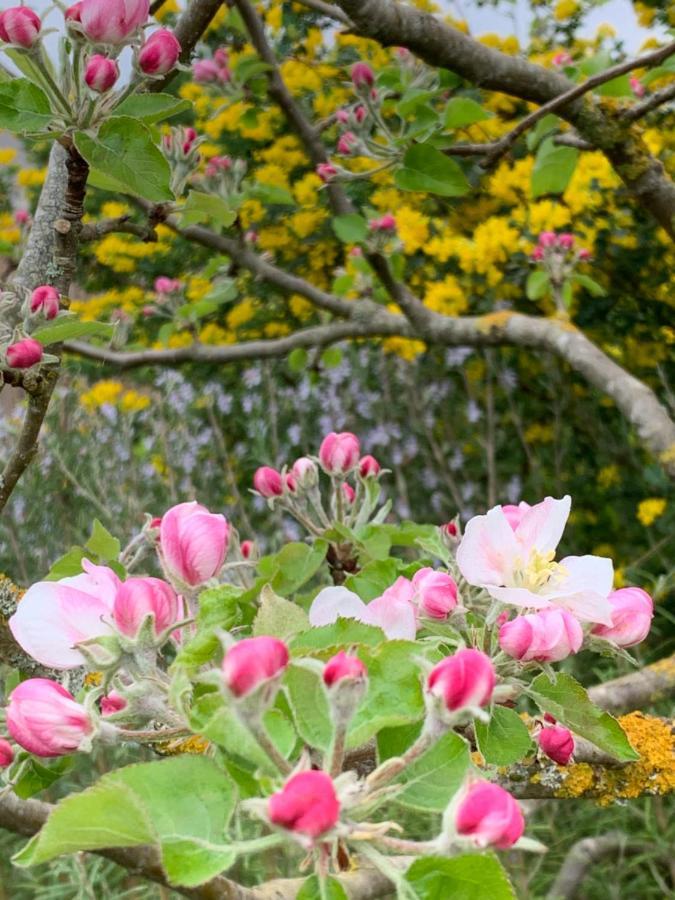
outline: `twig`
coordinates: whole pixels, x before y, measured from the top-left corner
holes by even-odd
[[[350,28],[353,24],[347,15],[340,9],[332,4],[324,2],[321,0],[299,0],[301,5],[327,16],[348,26]]]
[[[623,118],[627,121],[634,121],[644,116],[653,110],[675,98],[675,82],[656,92],[630,108],[623,113]]]
[[[95,223],[85,224],[82,228],[80,238],[83,242],[96,240],[110,233],[125,233],[134,235],[140,238],[145,242],[157,242],[158,238],[153,225],[130,222],[128,214],[118,217],[105,220]]]

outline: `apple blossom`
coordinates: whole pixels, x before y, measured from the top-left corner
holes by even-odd
[[[85,81],[89,88],[98,93],[105,93],[113,87],[119,76],[119,69],[117,63],[113,60],[99,54],[95,54],[88,59],[86,66],[84,76]]]
[[[0,14],[0,39],[4,42],[18,45],[26,49],[32,48],[38,39],[41,26],[41,21],[39,17],[32,9],[22,6],[9,8]]]
[[[272,637],[260,636],[241,640],[232,646],[225,654],[222,665],[222,673],[225,685],[234,696],[239,698],[249,694],[264,683],[276,678],[283,672],[288,664],[289,656],[288,650],[284,642]]]
[[[101,714],[106,717],[114,714],[122,710],[127,706],[127,702],[119,693],[112,689],[108,694],[101,697],[100,704]]]
[[[241,554],[244,559],[250,559],[254,551],[254,542],[251,540],[245,540],[241,542],[240,547]]]
[[[334,475],[346,474],[358,465],[360,454],[360,444],[358,438],[350,432],[337,433],[332,431],[322,441],[319,451],[319,460],[325,472]]]
[[[358,657],[340,651],[327,662],[323,671],[323,680],[327,687],[331,687],[344,679],[356,679],[363,680],[367,675],[367,670],[365,666]]]
[[[38,662],[55,669],[68,669],[83,665],[85,659],[75,645],[91,638],[114,634],[110,623],[116,594],[121,582],[115,573],[107,567],[94,565],[87,560],[82,560],[83,574],[53,582],[39,582],[31,586],[20,601],[8,624],[17,643]]]
[[[596,556],[569,556],[558,562],[554,561],[556,547],[560,540],[570,511],[571,499],[567,496],[559,500],[548,497],[543,501],[524,510],[514,528],[503,508],[497,505],[485,515],[479,515],[469,521],[457,552],[457,561],[460,571],[469,584],[485,588],[492,597],[501,602],[527,609],[564,608],[581,620],[611,625],[611,607],[607,598],[612,586],[613,568],[611,560]]]
[[[569,730],[562,726],[554,725],[550,727],[542,728],[537,737],[537,741],[542,751],[551,759],[558,764],[563,766],[568,764],[574,752],[575,746],[574,738]]]
[[[153,32],[140,49],[138,60],[139,67],[144,74],[153,75],[165,75],[175,67],[181,52],[181,47],[180,43],[171,30],[163,28]]]
[[[461,650],[439,662],[432,670],[427,679],[427,689],[429,693],[442,700],[445,707],[450,713],[463,709],[487,706],[491,699],[496,680],[494,669],[490,659],[484,652],[471,648]]]
[[[178,620],[180,611],[178,598],[170,585],[160,579],[152,577],[137,577],[128,579],[120,585],[115,597],[112,613],[115,625],[122,634],[132,638],[136,636],[143,622],[149,615],[153,616],[153,632],[158,636]]]
[[[320,591],[314,599],[309,611],[310,624],[317,627],[334,623],[339,618],[351,618],[381,628],[388,639],[414,639],[417,631],[415,608],[412,602],[414,591],[411,583],[405,578],[399,578],[396,583],[379,597],[366,604],[353,592],[342,586],[328,587]]]
[[[14,758],[14,751],[10,743],[5,738],[0,738],[0,768],[5,768],[11,764]]]
[[[283,496],[284,490],[284,481],[280,472],[269,466],[263,466],[258,468],[254,474],[253,482],[254,489],[262,496],[267,499]]]
[[[8,730],[13,739],[29,752],[41,757],[57,757],[78,750],[94,730],[94,726],[86,710],[67,690],[57,683],[43,678],[34,678],[20,683],[10,695],[6,713]]]
[[[371,455],[364,455],[359,462],[359,474],[361,478],[377,477],[381,469],[379,462]]]
[[[468,787],[454,810],[454,824],[457,833],[470,839],[477,848],[483,849],[489,846],[493,846],[499,849],[509,849],[520,839],[524,830],[524,820],[522,812],[517,802],[508,792],[498,785],[485,781],[476,781]]]
[[[85,35],[90,40],[95,43],[118,45],[123,43],[139,28],[146,23],[149,13],[149,0],[82,0],[79,11],[79,20]]]
[[[40,362],[43,356],[43,347],[40,342],[30,337],[26,337],[8,346],[6,350],[6,354],[7,364],[13,368],[24,369],[29,368]]]
[[[60,305],[60,294],[52,285],[41,285],[34,289],[31,295],[30,302],[30,309],[33,314],[41,312],[46,319],[50,320],[56,317],[59,311]]]
[[[351,131],[347,131],[342,134],[338,140],[337,147],[337,152],[346,156],[351,154],[359,142],[355,134]]]
[[[347,504],[352,505],[356,497],[355,489],[350,485],[345,482],[341,484],[341,489],[344,497]]]
[[[640,588],[630,587],[617,590],[609,595],[608,600],[611,607],[611,625],[599,625],[592,629],[592,634],[612,642],[621,647],[630,647],[642,642],[649,632],[653,615],[653,601],[649,594]]]
[[[310,487],[318,483],[318,469],[314,461],[307,457],[299,457],[293,464],[291,470],[292,474],[300,487]]]
[[[417,570],[412,579],[412,584],[416,592],[416,599],[420,612],[432,618],[445,619],[457,605],[457,585],[453,578],[445,572],[436,571],[428,567]]]
[[[339,820],[340,806],[332,779],[325,771],[310,770],[298,773],[290,777],[281,790],[271,796],[268,802],[268,814],[272,823],[295,833],[313,839],[318,838],[334,827]]]
[[[510,656],[522,662],[534,661],[548,663],[560,661],[570,655],[578,652],[582,645],[584,636],[582,628],[578,620],[566,610],[558,608],[548,608],[532,614],[518,616],[502,624],[499,630],[499,642],[502,650]]]
[[[166,295],[175,293],[181,289],[182,284],[180,280],[176,279],[172,279],[166,276],[160,276],[154,280],[154,289],[156,293]],[[196,138],[196,131],[193,136]]]
[[[327,183],[333,179],[338,175],[338,169],[333,165],[329,163],[319,163],[316,168],[316,173],[324,183]]]
[[[375,80],[374,72],[368,64],[363,62],[357,62],[352,66],[351,75],[353,85],[358,89],[365,86],[368,87],[372,87]]]
[[[170,576],[190,586],[198,586],[218,574],[224,562],[229,543],[229,526],[224,515],[210,513],[208,509],[199,503],[193,501],[176,505],[167,511],[161,521],[159,542],[162,559]]]

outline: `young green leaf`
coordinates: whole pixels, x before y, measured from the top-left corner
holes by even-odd
[[[127,116],[141,120],[148,124],[155,124],[190,110],[193,105],[187,100],[178,98],[168,94],[158,93],[144,93],[142,94],[133,94],[125,99],[114,111],[116,116]]]
[[[531,187],[534,199],[547,194],[559,194],[565,191],[575,171],[579,155],[579,151],[575,148],[555,145],[551,137],[543,141],[538,150],[532,174]]]
[[[428,192],[443,196],[462,196],[468,192],[470,187],[462,169],[456,161],[446,156],[442,152],[427,144],[416,144],[409,148],[404,157],[403,166],[395,173],[395,183],[402,190],[421,192]]]
[[[478,747],[487,764],[501,766],[510,765],[522,759],[532,749],[532,741],[528,730],[521,718],[515,711],[503,706],[494,706],[489,723],[484,723],[476,719],[474,725]]]
[[[445,114],[445,126],[449,129],[453,129],[464,128],[483,120],[490,118],[492,114],[484,109],[479,103],[469,97],[455,97],[450,99],[446,107]]]
[[[335,217],[332,221],[332,227],[338,239],[345,243],[359,243],[364,241],[368,235],[368,224],[365,218],[355,213]]]
[[[410,867],[405,875],[406,881],[411,884],[419,900],[475,900],[516,900],[516,895],[501,864],[494,856],[483,854],[471,854],[451,858],[430,856],[415,861]]]
[[[526,294],[529,300],[537,300],[544,296],[548,292],[550,284],[550,279],[547,272],[540,270],[535,270],[530,273],[527,279],[526,286]]]
[[[31,133],[46,131],[49,124],[53,118],[49,99],[40,87],[25,78],[0,83],[0,128],[19,134]]]
[[[269,584],[263,588],[260,597],[260,606],[253,623],[253,636],[267,635],[277,637],[284,640],[288,640],[298,634],[308,630],[310,626],[307,614],[299,605],[276,594]]]
[[[447,732],[424,753],[404,770],[396,781],[405,785],[404,789],[394,797],[396,802],[407,807],[432,812],[442,812],[462,785],[471,763],[469,748],[467,742],[453,732]]]

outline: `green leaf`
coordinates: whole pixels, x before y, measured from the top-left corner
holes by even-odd
[[[323,893],[317,875],[311,875],[304,882],[296,896],[296,900],[348,900],[348,896],[344,889],[338,880],[330,876],[326,878]]]
[[[270,70],[271,66],[263,61],[258,56],[242,58],[238,60],[234,67],[234,73],[237,81],[243,84],[255,76],[262,73]]]
[[[575,171],[579,155],[579,151],[575,148],[555,145],[552,138],[548,138],[541,143],[537,153],[533,170],[531,184],[532,194],[535,199],[546,194],[559,194],[565,191]]]
[[[296,591],[312,578],[324,562],[328,545],[325,540],[316,540],[312,545],[299,542],[287,543],[278,553],[261,558],[258,564],[258,572],[270,582],[274,590],[282,595],[290,594]]]
[[[0,83],[0,129],[6,129],[12,132],[21,134],[45,131],[53,118],[49,99],[41,88],[27,79],[15,79],[11,81]]]
[[[425,106],[429,100],[435,96],[436,91],[419,88],[408,88],[399,102],[396,104],[395,109],[398,114],[404,118],[411,114],[415,114],[419,106]]]
[[[291,193],[286,189],[279,186],[261,183],[257,183],[247,189],[246,196],[253,199],[256,199],[267,205],[294,205],[295,201]]]
[[[539,145],[542,140],[558,128],[560,121],[554,114],[547,114],[537,122],[535,126],[526,136],[526,143],[529,150],[534,151]]]
[[[294,656],[316,653],[323,654],[338,647],[364,644],[372,646],[377,646],[383,643],[386,639],[381,629],[349,618],[339,618],[334,624],[317,627],[313,627],[308,631],[295,637],[290,644],[290,648]]]
[[[518,714],[512,709],[502,706],[494,706],[488,724],[475,719],[474,724],[478,747],[487,764],[501,766],[508,766],[522,759],[532,749],[532,742],[528,729]]]
[[[56,759],[44,760],[39,762],[33,757],[26,760],[22,767],[21,774],[13,789],[17,796],[22,799],[27,799],[52,785],[74,766],[74,759],[71,755]]]
[[[318,673],[302,666],[290,664],[285,677],[285,683],[296,728],[302,740],[311,747],[326,751],[330,744],[333,731],[328,701],[321,677]]]
[[[110,339],[115,331],[114,325],[101,322],[85,322],[69,317],[59,317],[57,320],[34,331],[31,336],[42,343],[47,345],[84,337],[90,337],[95,336]]]
[[[197,667],[213,660],[221,651],[221,645],[215,630],[228,630],[238,621],[238,601],[242,594],[242,589],[229,584],[225,584],[202,591],[199,596],[196,626],[197,634],[180,649],[175,662],[189,667]]]
[[[364,645],[359,649],[359,656],[367,667],[369,679],[368,692],[358,709],[350,726],[347,743],[349,748],[360,747],[383,728],[407,724],[419,720],[424,714],[424,705],[418,667],[414,660],[415,654],[419,652],[419,647],[413,642],[401,640],[388,640],[376,647]]]
[[[368,235],[368,224],[365,218],[358,214],[354,213],[335,217],[332,221],[332,227],[338,239],[345,243],[359,243],[365,241]]]
[[[229,754],[236,758],[241,759],[271,775],[278,775],[278,770],[219,692],[211,692],[198,697],[191,710],[191,724],[194,729],[219,746]],[[297,741],[295,729],[287,717],[279,709],[269,709],[263,717],[265,729],[273,743],[284,757],[289,757]]]
[[[307,631],[310,627],[309,620],[306,612],[297,604],[276,594],[270,586],[266,584],[261,593],[260,606],[253,623],[252,636],[267,635],[287,640],[302,632]]]
[[[471,98],[467,97],[457,97],[450,99],[446,107],[445,116],[445,124],[446,128],[451,129],[463,128],[484,120],[490,118],[492,114],[484,109],[480,104]]]
[[[201,191],[190,190],[181,215],[181,220],[183,227],[204,222],[211,222],[220,228],[227,228],[236,220],[237,212],[222,198],[214,194],[207,194]]]
[[[309,357],[308,352],[302,348],[295,348],[289,355],[288,360],[288,364],[291,371],[297,373],[302,373],[307,366]]]
[[[121,542],[111,534],[102,524],[98,519],[95,519],[93,525],[91,534],[85,545],[86,549],[94,553],[100,560],[109,561],[116,561],[121,551]]]
[[[68,552],[56,560],[45,577],[45,580],[54,581],[80,574],[82,574],[82,568],[81,561],[87,554],[86,550],[82,547],[76,546],[71,548]]]
[[[526,294],[529,300],[537,300],[544,296],[549,291],[550,279],[548,273],[541,270],[535,270],[530,273],[527,279],[526,286]]]
[[[596,93],[602,96],[613,97],[629,97],[633,96],[633,92],[631,88],[629,74],[624,74],[601,85],[596,89]]]
[[[434,812],[442,812],[455,794],[461,787],[471,763],[469,748],[467,742],[453,732],[447,732],[416,760],[406,768],[397,781],[406,785],[403,791],[394,797],[397,803],[416,809]]]
[[[606,291],[603,287],[590,277],[583,274],[575,273],[573,277],[574,281],[584,287],[588,292],[594,296],[603,297],[607,295]]]
[[[379,560],[368,563],[355,575],[349,576],[345,582],[345,587],[354,592],[363,600],[367,602],[378,597],[393,584],[398,575],[398,562],[392,558],[384,560]]]
[[[75,146],[91,167],[89,182],[103,189],[139,197],[155,202],[160,202],[174,199],[170,186],[171,174],[169,164],[153,141],[151,132],[141,121],[127,116],[109,118],[101,127],[95,138],[82,131],[74,133]]]
[[[126,98],[114,111],[115,116],[127,116],[141,120],[147,124],[154,124],[188,111],[192,108],[192,104],[187,100],[178,98],[168,94],[158,93],[146,93],[142,94],[134,94]]]
[[[324,368],[335,368],[342,362],[343,356],[342,350],[338,347],[329,347],[321,353],[320,362]]]
[[[403,167],[395,173],[395,184],[403,190],[434,193],[443,196],[462,196],[468,192],[470,187],[462,169],[456,161],[446,156],[442,152],[427,144],[417,144],[409,148],[404,157]]]
[[[526,692],[537,704],[543,712],[548,712],[574,732],[588,740],[600,749],[621,761],[631,761],[639,758],[639,754],[633,749],[619,723],[609,714],[596,707],[590,700],[586,691],[572,676],[562,673],[558,673],[554,682],[543,672],[532,683]]]
[[[129,766],[104,775],[94,786],[61,800],[51,813],[42,829],[14,858],[16,865],[27,866],[47,861],[63,854],[112,847],[129,847],[149,844],[157,846],[161,853],[163,866],[171,883],[183,886],[195,886],[208,880],[230,866],[236,857],[233,849],[224,842],[224,834],[235,806],[235,790],[229,777],[211,760],[200,756],[186,755],[162,761]]]
[[[412,886],[419,900],[516,900],[516,895],[500,862],[493,856],[485,854],[469,854],[451,858],[431,856],[416,860],[406,872],[405,878]]]

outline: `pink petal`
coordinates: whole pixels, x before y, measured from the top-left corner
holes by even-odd
[[[555,550],[562,536],[569,515],[571,504],[571,498],[567,495],[560,500],[548,497],[525,512],[515,531],[516,538],[521,546],[521,554],[526,560],[534,549],[544,553]]]
[[[513,569],[514,561],[522,552],[514,533],[501,507],[497,505],[485,515],[473,517],[467,524],[465,532],[457,551],[457,563],[462,574],[471,585],[500,585],[508,581]]]
[[[388,639],[406,639],[413,640],[416,635],[416,617],[415,608],[411,602],[404,597],[394,594],[389,594],[390,589],[384,594],[369,603],[362,620],[366,623],[380,627]]]

